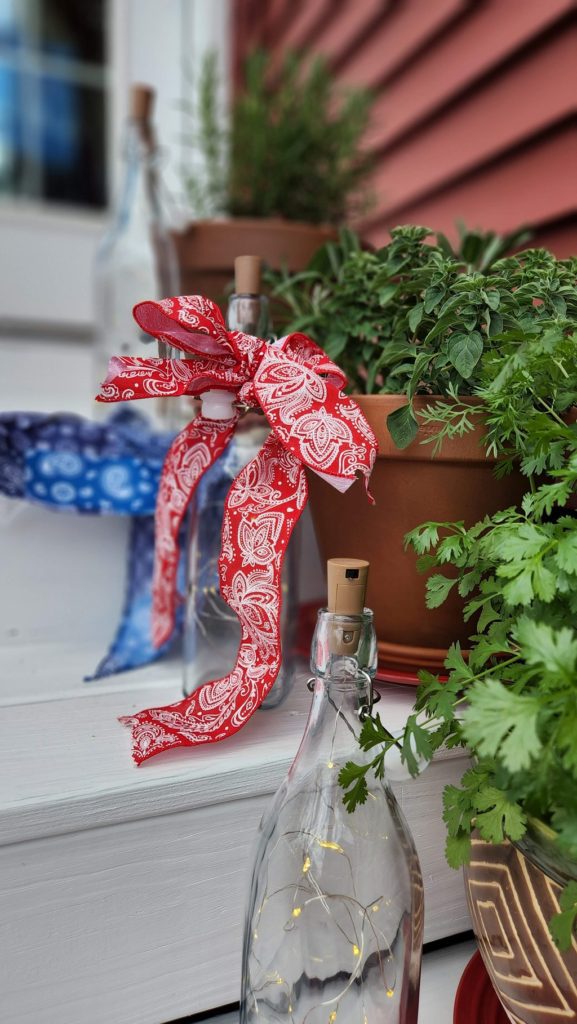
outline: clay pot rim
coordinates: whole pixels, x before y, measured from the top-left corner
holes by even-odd
[[[483,415],[473,430],[460,437],[448,438],[444,440],[441,450],[435,455],[433,442],[425,443],[427,438],[433,438],[437,435],[433,424],[421,425],[417,438],[404,449],[397,449],[388,431],[386,424],[387,415],[396,409],[408,404],[408,397],[403,394],[390,394],[368,395],[355,394],[351,396],[362,410],[376,435],[379,447],[379,458],[397,459],[407,461],[426,462],[477,463],[481,465],[492,465],[497,461],[494,456],[488,455],[483,443],[485,429]],[[438,394],[416,395],[412,401],[417,411],[439,401],[450,401],[449,397]],[[459,401],[474,407],[484,406],[481,398],[474,396],[463,396]]]
[[[254,227],[278,230],[282,230],[288,233],[325,233],[336,238],[338,227],[327,222],[317,223],[290,219],[279,216],[261,217],[250,217],[226,215],[216,217],[199,219],[185,223],[174,232],[179,235],[185,235],[199,229],[209,229]]]

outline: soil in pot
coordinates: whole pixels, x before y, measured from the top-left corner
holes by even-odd
[[[406,402],[404,395],[354,396],[378,438],[379,450],[370,485],[376,504],[369,506],[360,481],[342,496],[312,472],[308,474],[312,515],[322,560],[344,554],[369,560],[371,564],[367,603],[373,609],[378,640],[380,674],[386,678],[387,668],[396,682],[422,668],[441,669],[449,644],[458,640],[464,649],[475,626],[462,622],[462,602],[455,592],[439,609],[427,610],[425,602],[426,576],[417,572],[415,552],[404,550],[404,534],[426,520],[448,521],[463,520],[468,525],[501,508],[517,504],[526,489],[520,473],[497,479],[493,474],[494,460],[487,457],[482,444],[482,426],[461,438],[446,440],[439,455],[433,456],[433,445],[419,443],[435,428],[423,428],[418,438],[403,451],[396,448],[385,425],[388,414]],[[417,410],[433,400],[424,395],[416,401]]]

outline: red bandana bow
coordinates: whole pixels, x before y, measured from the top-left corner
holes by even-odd
[[[316,344],[303,334],[292,334],[272,344],[240,332],[228,332],[218,306],[202,296],[184,296],[136,305],[133,315],[141,328],[151,335],[192,355],[193,359],[113,357],[97,400],[108,402],[159,396],[201,395],[210,389],[231,392],[241,405],[261,408],[273,430],[257,456],[242,470],[232,484],[225,503],[219,571],[221,595],[238,616],[243,630],[235,666],[227,677],[202,685],[190,696],[170,706],[146,710],[121,720],[133,730],[133,756],[137,764],[166,749],[221,740],[239,730],[256,710],[276,680],[281,662],[280,635],[281,569],[289,537],[307,502],[306,465],[343,492],[361,471],[367,484],[377,450],[377,442],[357,404],[341,392],[347,378]],[[213,420],[199,415],[174,440],[163,466],[156,508],[156,538],[153,592],[153,638],[157,647],[169,637],[174,626],[179,527],[201,475],[217,460],[236,431],[237,413],[229,420]]]

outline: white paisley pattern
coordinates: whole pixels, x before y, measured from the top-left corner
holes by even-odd
[[[186,296],[138,304],[135,319],[145,331],[193,356],[185,360],[114,358],[98,399],[105,401],[169,394],[201,395],[208,388],[219,387],[233,393],[238,400],[260,407],[273,429],[258,456],[234,479],[225,505],[219,573],[222,596],[239,617],[242,636],[236,663],[227,676],[204,685],[187,698],[169,707],[147,709],[123,721],[133,729],[133,758],[139,763],[164,749],[221,740],[243,726],[274,684],[281,662],[280,637],[281,569],[288,541],[307,500],[305,465],[344,491],[360,472],[367,483],[377,450],[376,440],[359,407],[343,393],[346,376],[309,337],[296,333],[269,347],[263,340],[238,332],[228,332],[218,306],[203,297]],[[159,489],[156,516],[155,571],[153,589],[153,639],[158,646],[170,636],[174,624],[179,527],[198,480],[225,448],[233,434],[237,420],[211,421],[198,417],[175,440],[166,458]]]

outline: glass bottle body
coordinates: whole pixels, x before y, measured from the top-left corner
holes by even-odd
[[[362,713],[371,700],[371,672],[349,659],[322,661],[330,676],[317,665],[313,702],[303,741],[287,777],[261,822],[245,930],[240,1024],[339,1024],[413,1024],[417,1023],[423,917],[422,882],[418,859],[409,829],[386,780],[370,779],[368,799],[350,814],[345,807],[337,775],[347,761],[362,758],[358,744]]]
[[[130,120],[127,127],[124,156],[124,176],[120,198],[110,227],[100,242],[95,261],[95,295],[97,330],[94,354],[94,368],[98,386],[106,376],[109,358],[113,355],[155,356],[153,339],[141,331],[132,316],[133,306],[140,301],[179,294],[179,276],[176,251],[165,222],[162,208],[158,175],[158,154],[150,142],[145,139],[138,121]],[[158,399],[146,404],[148,410],[161,419],[168,403]]]
[[[259,451],[267,432],[260,426],[237,433],[221,458],[204,476],[197,489],[193,505],[189,535],[185,621],[183,646],[184,662],[184,694],[188,695],[204,683],[227,675],[234,665],[241,637],[240,621],[220,595],[218,571],[224,503],[232,482],[239,472]],[[292,535],[285,558],[282,581],[281,625],[282,665],[277,680],[261,706],[265,708],[275,707],[286,697],[294,680],[298,598],[297,585],[298,529]]]

